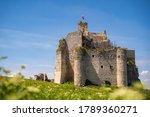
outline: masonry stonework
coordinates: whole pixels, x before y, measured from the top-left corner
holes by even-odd
[[[83,86],[88,84],[89,83],[97,85],[102,85],[123,86],[127,86],[131,85],[135,82],[137,81],[141,82],[138,78],[138,70],[135,63],[135,51],[124,48],[113,46],[109,39],[107,37],[106,31],[99,33],[88,32],[88,23],[82,20],[78,24],[78,31],[69,33],[66,38],[59,41],[59,45],[56,51],[56,58],[55,73],[55,77],[54,82],[60,84],[64,83],[68,81],[73,81],[75,86]]]

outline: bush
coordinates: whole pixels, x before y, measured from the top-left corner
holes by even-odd
[[[32,99],[31,96],[32,95],[33,95],[39,92],[39,89],[36,88],[32,86],[27,86],[23,84],[25,81],[25,80],[17,76],[12,78],[6,77],[2,77],[1,75],[0,80],[0,98],[1,100],[8,99],[13,100],[28,99]]]

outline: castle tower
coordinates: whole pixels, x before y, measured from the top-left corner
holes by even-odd
[[[126,55],[127,51],[124,49],[118,48],[117,51],[117,62],[116,60],[117,64],[117,86],[120,86],[118,87],[123,86],[127,86],[127,56]]]
[[[79,21],[78,26],[78,32],[87,33],[88,31],[88,23],[83,20],[81,21]]]

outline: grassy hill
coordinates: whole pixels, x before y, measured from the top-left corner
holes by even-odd
[[[24,100],[28,99],[33,100],[99,100],[118,99],[150,99],[150,91],[148,90],[143,89],[140,84],[135,84],[134,87],[127,87],[120,88],[114,87],[98,86],[88,85],[90,86],[78,87],[73,85],[73,83],[69,83],[61,84],[61,85],[49,82],[45,82],[30,80],[16,77],[14,78],[2,77],[1,75],[0,80],[0,99],[15,99]]]

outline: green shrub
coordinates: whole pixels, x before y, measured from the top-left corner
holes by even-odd
[[[39,92],[39,89],[36,88],[32,86],[27,86],[23,84],[26,80],[23,79],[18,76],[12,78],[6,77],[2,77],[1,75],[0,80],[0,98],[1,100],[6,99],[14,100],[27,99],[32,99],[31,96],[32,95],[33,95]]]

